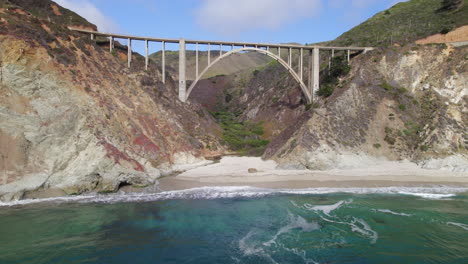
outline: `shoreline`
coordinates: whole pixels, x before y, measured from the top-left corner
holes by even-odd
[[[382,161],[375,164],[353,168],[343,168],[324,171],[302,170],[292,170],[278,169],[277,163],[271,160],[265,161],[257,157],[238,157],[228,156],[223,158],[218,162],[192,168],[176,175],[166,176],[158,179],[155,185],[142,188],[130,186],[125,186],[119,189],[119,193],[145,193],[149,195],[165,192],[186,190],[207,187],[250,187],[276,190],[281,189],[287,189],[294,190],[320,188],[340,189],[353,188],[384,188],[388,187],[397,188],[436,188],[440,187],[459,188],[468,188],[468,172],[455,172],[444,170],[435,170],[423,169],[414,163]],[[56,197],[69,197],[61,189],[42,189],[26,192],[21,199],[40,199]]]
[[[223,183],[219,182],[204,182],[193,180],[179,179],[175,176],[158,179],[158,186],[160,190],[165,192],[170,191],[176,191],[204,187],[231,187],[244,186],[271,189],[298,189],[296,190],[314,188],[374,188],[397,187],[445,187],[468,188],[468,182],[442,181],[425,181],[421,179],[420,181],[403,181],[381,180],[365,180],[361,179],[337,181],[338,180],[327,180],[323,181],[313,180],[290,180],[263,182],[227,182]],[[123,191],[138,191],[131,187]]]

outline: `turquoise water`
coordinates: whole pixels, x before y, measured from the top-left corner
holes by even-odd
[[[354,193],[331,193],[312,190],[289,192],[274,192],[251,188],[207,188],[197,190],[148,195],[144,194],[104,196],[89,196],[39,201],[27,201],[14,204],[0,204],[0,263],[238,263],[464,263],[468,263],[468,197],[465,193],[431,195],[420,190],[399,193],[392,191],[358,191]]]

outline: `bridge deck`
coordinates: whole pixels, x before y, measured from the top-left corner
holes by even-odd
[[[186,39],[184,43],[191,44],[212,44],[216,45],[237,46],[243,47],[245,46],[249,47],[268,48],[266,47],[275,48],[289,48],[311,50],[318,48],[322,50],[342,50],[361,51],[365,51],[372,50],[372,47],[333,47],[329,46],[307,45],[283,44],[258,43],[254,42],[237,42],[221,41],[209,40],[211,41],[203,40],[194,40]],[[96,36],[101,36],[117,38],[147,41],[157,42],[174,43],[179,43],[181,39],[161,38],[146,37],[138,36],[117,34],[111,33],[107,33],[82,29],[77,28],[69,27],[69,29],[75,31],[84,33],[93,34]]]
[[[127,46],[128,52],[127,57],[129,69],[132,61],[132,40],[140,40],[145,42],[145,69],[148,70],[149,60],[149,42],[161,42],[162,60],[162,82],[165,83],[166,70],[165,69],[165,49],[166,43],[175,43],[179,44],[179,98],[182,102],[186,102],[190,93],[198,81],[209,68],[218,61],[232,53],[244,51],[253,51],[262,53],[271,57],[281,63],[296,80],[299,83],[308,103],[312,103],[314,96],[319,89],[320,57],[319,50],[328,50],[329,55],[328,68],[331,68],[331,58],[335,57],[335,52],[340,50],[345,51],[345,55],[349,64],[351,51],[360,52],[366,52],[374,48],[368,47],[336,47],[312,45],[278,44],[247,42],[239,42],[217,41],[176,39],[144,37],[100,32],[69,27],[70,30],[90,34],[92,39],[96,36],[100,36],[109,37],[109,48],[112,53],[114,46],[114,39],[126,39],[128,42]],[[196,73],[195,80],[187,91],[186,74],[186,44],[196,44]],[[207,54],[208,64],[201,74],[199,74],[199,58],[198,49],[199,45],[208,45]],[[211,61],[210,45],[219,45],[219,57],[212,62]],[[296,71],[292,64],[292,54],[295,49],[299,50],[298,71]],[[307,85],[305,84],[304,75],[304,57],[308,57],[309,65],[307,68]],[[285,48],[288,61],[283,60],[281,53]],[[231,51],[223,54],[223,45],[226,47],[231,47]],[[277,55],[271,52],[271,48],[276,48]]]

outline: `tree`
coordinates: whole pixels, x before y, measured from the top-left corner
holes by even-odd
[[[443,0],[441,10],[446,11],[451,11],[459,9],[463,4],[464,2],[464,0]]]

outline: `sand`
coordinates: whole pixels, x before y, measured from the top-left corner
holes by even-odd
[[[178,175],[159,179],[159,188],[164,191],[176,190],[207,186],[249,186],[267,188],[290,188],[295,189],[321,187],[364,187],[415,186],[431,186],[438,185],[462,187],[468,187],[468,174],[464,172],[453,172],[445,170],[435,170],[423,169],[416,164],[406,161],[399,162],[383,161],[364,167],[358,167],[343,169],[336,169],[325,171],[299,170],[286,170],[278,169],[275,161],[265,161],[257,157],[222,157],[221,162],[188,170]],[[256,173],[248,173],[249,169],[257,169]]]

